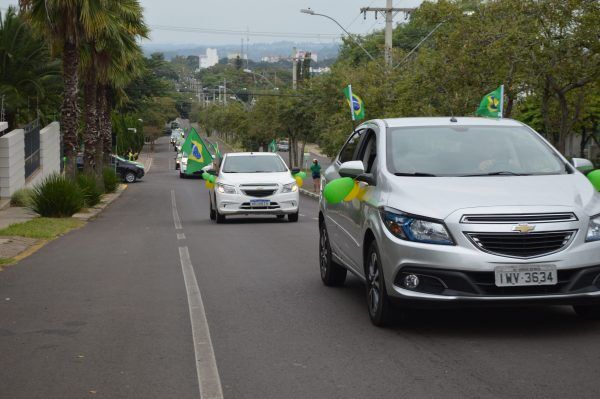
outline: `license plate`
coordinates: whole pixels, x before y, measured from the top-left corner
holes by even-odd
[[[268,207],[270,204],[270,200],[265,200],[259,199],[261,200],[250,200],[250,206],[253,207]]]
[[[557,285],[557,270],[555,265],[512,265],[510,266],[498,266],[495,270],[495,283],[498,287],[521,286]]]

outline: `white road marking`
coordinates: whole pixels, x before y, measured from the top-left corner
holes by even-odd
[[[177,233],[177,239],[180,240],[185,240],[186,238],[185,234],[183,233]]]
[[[222,388],[213,348],[208,324],[201,295],[189,254],[188,247],[179,247],[180,259],[187,293],[190,316],[193,338],[198,382],[199,384],[200,398],[205,399],[222,399],[223,395]]]
[[[303,214],[299,214],[300,217],[305,217],[305,215]]]
[[[317,220],[318,222],[319,218],[314,217],[311,219],[316,220]]]
[[[169,171],[173,170],[172,169],[172,161],[173,160],[169,159],[169,165],[168,163]]]
[[[175,228],[176,229],[182,229],[181,219],[180,219],[177,208],[176,204],[175,195],[175,191],[171,190],[172,207],[172,211]]]

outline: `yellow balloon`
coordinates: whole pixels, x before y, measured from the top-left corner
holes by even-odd
[[[207,180],[206,182],[205,180],[205,184],[206,188],[211,189],[213,189],[215,186],[215,184]]]
[[[302,187],[303,183],[303,179],[299,176],[296,176],[295,178],[296,182],[299,187]]]
[[[361,187],[360,186],[359,191],[357,195],[357,199],[360,201],[363,201],[367,192],[367,187]]]
[[[350,192],[344,199],[345,202],[349,202],[356,198],[358,195],[360,190],[360,186],[358,182],[354,182],[354,186]]]

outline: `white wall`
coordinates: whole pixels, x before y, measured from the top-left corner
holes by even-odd
[[[26,182],[25,177],[25,167],[24,130],[20,129],[13,130],[0,138],[0,197],[7,198],[11,196],[17,190],[24,187],[32,187],[51,174],[60,172],[60,126],[58,122],[54,122],[40,130],[40,167]]]

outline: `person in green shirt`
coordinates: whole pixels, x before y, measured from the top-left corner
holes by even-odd
[[[310,168],[312,175],[314,188],[314,192],[317,193],[320,191],[321,168],[321,166],[317,159],[313,159],[313,162]]]

